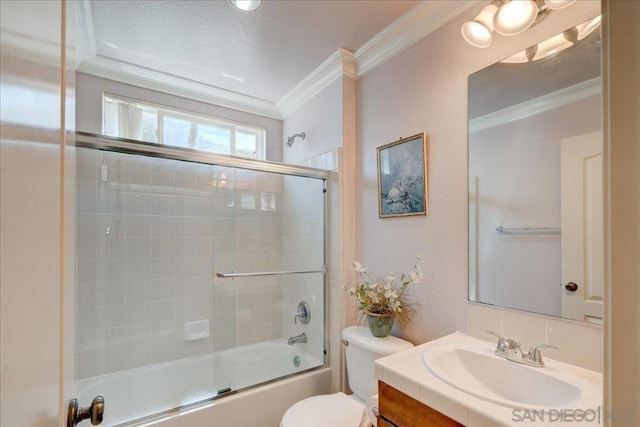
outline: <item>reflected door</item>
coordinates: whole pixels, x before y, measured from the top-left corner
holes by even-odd
[[[594,132],[561,140],[561,221],[562,237],[561,242],[562,264],[562,317],[597,323],[602,322],[603,270],[604,263],[603,246],[603,200],[602,137],[600,132]]]

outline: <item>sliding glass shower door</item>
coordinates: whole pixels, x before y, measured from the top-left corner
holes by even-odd
[[[281,174],[270,164],[267,171],[259,170],[262,163],[243,160],[240,166],[212,164],[205,155],[200,161],[184,160],[188,156],[199,159],[196,152],[175,150],[176,158],[167,158],[113,151],[108,139],[102,149],[77,147],[77,193],[76,380],[80,402],[102,394],[107,402],[105,416],[108,425],[115,425],[212,398],[324,364],[325,266],[325,178],[302,175],[303,171],[283,165]],[[300,301],[308,305],[311,320],[304,324],[297,315]]]

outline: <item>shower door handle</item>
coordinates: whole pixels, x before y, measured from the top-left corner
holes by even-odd
[[[104,410],[104,399],[101,395],[94,398],[90,407],[82,408],[79,407],[77,399],[72,399],[69,401],[67,415],[67,422],[66,427],[75,427],[80,422],[86,419],[90,419],[92,425],[98,425],[102,423]]]

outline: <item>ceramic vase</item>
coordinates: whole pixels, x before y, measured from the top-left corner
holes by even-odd
[[[389,314],[381,314],[366,312],[366,321],[369,328],[371,332],[374,337],[385,337],[389,335],[391,330],[394,323],[394,318]]]

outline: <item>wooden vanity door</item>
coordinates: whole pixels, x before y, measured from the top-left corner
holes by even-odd
[[[380,381],[378,382],[379,402],[379,406],[378,427],[428,427],[432,426],[447,427],[461,427],[463,425],[392,387]]]

